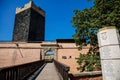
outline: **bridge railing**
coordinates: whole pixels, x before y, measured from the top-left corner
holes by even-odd
[[[42,61],[38,61],[24,64],[10,67],[0,69],[0,80],[27,80],[28,77],[38,69],[44,64],[44,60],[40,60]]]
[[[70,69],[70,67],[66,65],[55,60],[54,59],[54,63],[57,69],[61,75],[63,79],[64,80],[68,80],[68,73]]]

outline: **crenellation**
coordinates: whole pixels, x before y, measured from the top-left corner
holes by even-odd
[[[16,14],[17,14],[31,7],[31,0],[30,2],[24,5],[24,7],[17,7],[16,10]]]
[[[35,5],[31,0],[30,2],[24,5],[24,7],[17,7],[16,10],[16,14],[17,14],[27,9],[32,8],[42,15],[43,16],[45,16],[45,11],[39,7]]]

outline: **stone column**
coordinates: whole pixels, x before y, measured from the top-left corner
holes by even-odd
[[[57,56],[58,52],[57,54],[57,48],[55,48],[54,51],[54,59],[57,60],[58,54]]]
[[[100,29],[97,35],[98,35],[98,41],[100,50],[100,54],[101,60],[102,70],[103,80],[120,80],[120,39],[119,34],[116,28],[111,26],[109,27],[107,27]]]
[[[45,58],[44,49],[42,49],[42,60],[46,59]]]

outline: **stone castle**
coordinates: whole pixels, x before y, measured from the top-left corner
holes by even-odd
[[[72,39],[57,39],[54,41],[44,41],[44,39],[45,33],[44,35],[45,29],[45,11],[39,7],[34,4],[34,2],[30,1],[30,2],[26,4],[23,8],[17,8],[16,11],[15,23],[14,27],[13,40],[12,42],[0,42],[0,67],[4,67],[17,65],[26,63],[33,62],[38,60],[45,59],[45,55],[48,51],[52,51],[54,53],[53,58],[58,61],[67,65],[70,66],[70,73],[75,73],[79,72],[77,69],[78,65],[75,58],[79,57],[79,53],[81,52],[84,53],[89,50],[87,49],[90,47],[83,47],[85,48],[80,51],[79,52],[78,47],[77,47],[74,40]]]

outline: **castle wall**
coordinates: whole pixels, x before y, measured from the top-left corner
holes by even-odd
[[[50,42],[34,43],[19,42],[15,43],[17,42],[0,42],[0,68],[4,67],[17,65],[31,62],[35,61],[40,60],[40,54],[42,54],[42,50],[44,50],[48,48],[54,48],[54,45],[58,45],[58,48],[55,47],[55,52],[57,53],[54,53],[54,58],[56,54],[58,56],[56,56],[57,58],[56,59],[60,62],[65,64],[69,66],[70,66],[70,73],[78,73],[79,71],[77,70],[78,64],[79,63],[77,63],[75,58],[78,58],[80,53],[82,53],[80,52],[84,53],[88,51],[88,47],[85,47],[82,51],[78,51],[78,47],[76,47],[75,43],[62,43]],[[50,45],[45,47],[43,47],[43,44]]]
[[[78,64],[76,61],[77,61],[76,58],[78,58],[81,52],[84,53],[88,51],[88,48],[87,47],[81,51],[79,51],[75,44],[76,43],[57,43],[62,46],[62,48],[58,49],[58,61],[60,61],[60,62],[65,64],[69,66],[70,66],[70,73],[76,73],[80,72],[77,70]],[[66,56],[66,60],[65,58]]]
[[[28,44],[30,43],[26,44],[27,43],[23,44],[19,44],[19,47],[17,47],[15,43],[0,43],[0,67],[4,67],[17,65],[31,62],[35,61],[40,60],[40,47],[39,49],[38,44]]]

